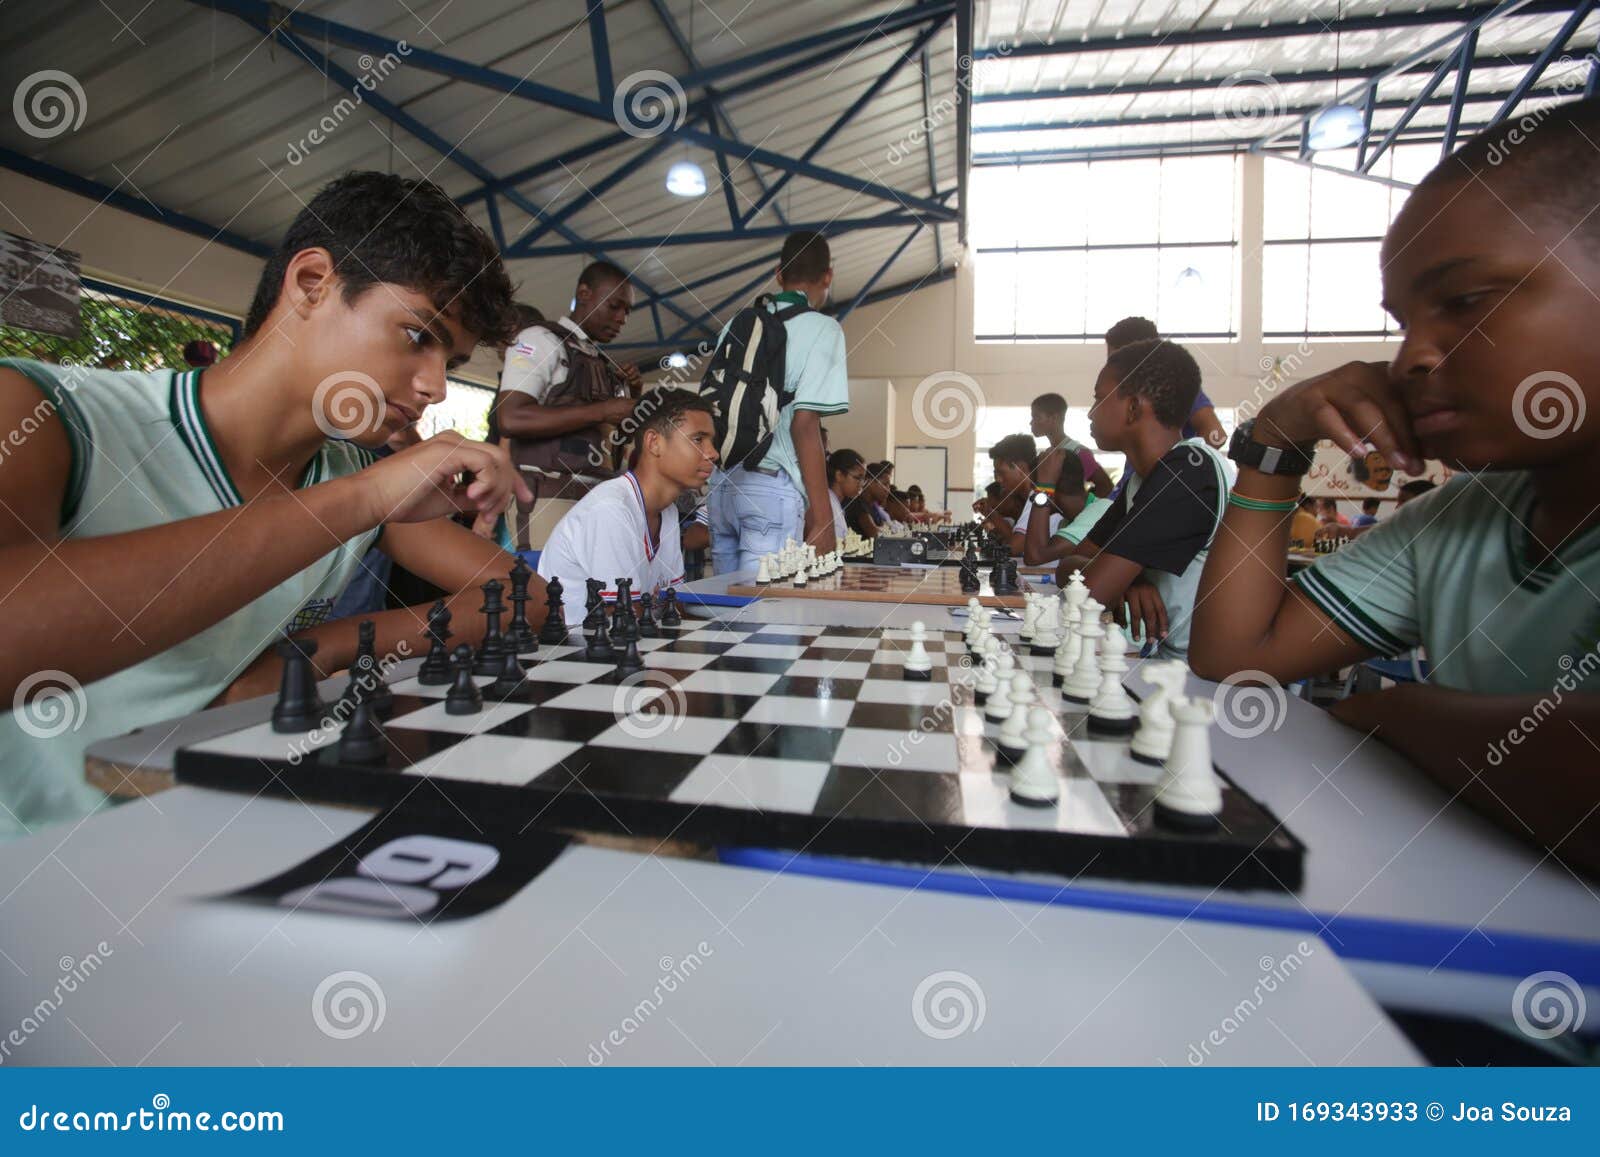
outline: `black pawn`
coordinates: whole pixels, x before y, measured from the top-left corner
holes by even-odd
[[[603,621],[605,616],[602,579],[586,579],[586,614],[581,627],[586,631],[594,631]]]
[[[631,672],[642,669],[644,664],[638,648],[637,638],[629,638],[624,649],[617,659],[618,671]]]
[[[501,630],[500,617],[504,610],[501,594],[503,587],[498,580],[492,579],[482,585],[485,601],[479,612],[486,616],[486,633],[478,652],[473,674],[484,676],[498,676],[507,644]]]
[[[659,620],[660,625],[671,627],[679,626],[683,622],[674,588],[669,587],[662,593],[662,605]]]
[[[612,641],[608,631],[605,617],[602,613],[592,634],[588,636],[585,655],[587,659],[609,662],[616,657]]]
[[[961,563],[959,579],[961,592],[971,594],[981,591],[981,584],[975,559],[969,552],[968,558]]]
[[[541,643],[554,646],[564,645],[568,640],[568,633],[564,616],[564,591],[559,578],[553,577],[547,582],[547,612],[545,621],[538,636]]]
[[[641,595],[639,603],[639,613],[637,626],[639,638],[653,638],[660,637],[661,632],[653,614],[654,599],[648,591]]]
[[[357,699],[351,717],[342,732],[338,746],[338,758],[341,763],[355,763],[359,764],[382,763],[386,761],[387,742],[383,728],[377,717],[375,706],[363,699]]]
[[[445,699],[446,713],[450,715],[477,714],[482,708],[482,695],[473,679],[473,653],[470,645],[463,643],[456,647],[452,658],[453,680]]]
[[[538,638],[529,626],[526,610],[526,605],[529,600],[528,589],[533,572],[520,556],[510,573],[511,591],[509,600],[514,608],[506,635],[510,650],[519,655],[536,652],[539,645]]]
[[[516,654],[508,651],[504,655],[502,668],[495,681],[486,688],[485,692],[489,697],[502,700],[523,698],[527,690],[527,682],[523,668]]]
[[[303,732],[317,726],[323,718],[324,706],[318,694],[316,678],[309,659],[318,649],[314,640],[287,638],[276,643],[276,652],[283,662],[279,696],[272,713],[272,730],[279,733]]]
[[[446,642],[453,633],[450,629],[451,613],[445,601],[440,599],[429,609],[427,631],[430,641],[430,649],[417,673],[418,683],[424,685],[443,685],[449,683],[451,679],[449,650]]]

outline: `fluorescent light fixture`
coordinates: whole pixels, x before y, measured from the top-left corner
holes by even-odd
[[[707,190],[706,176],[702,168],[694,162],[685,160],[673,164],[668,171],[666,178],[666,187],[669,192],[679,197],[695,197],[704,195]]]
[[[1317,151],[1341,149],[1356,144],[1364,135],[1364,114],[1359,108],[1346,104],[1337,104],[1322,110],[1312,121],[1308,136],[1309,148]]]
[[[670,369],[680,369],[685,368],[688,364],[688,359],[686,355],[680,351],[671,353],[667,359],[667,364]]]

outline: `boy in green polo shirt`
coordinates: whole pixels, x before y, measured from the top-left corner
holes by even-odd
[[[0,361],[0,431],[11,431],[0,477],[0,607],[8,623],[0,656],[0,694],[11,708],[0,720],[0,839],[89,814],[105,799],[84,783],[84,749],[95,740],[276,688],[280,665],[271,645],[288,629],[330,606],[374,541],[404,568],[456,595],[453,629],[468,642],[482,633],[476,586],[513,565],[506,553],[443,516],[463,511],[490,528],[515,494],[528,498],[503,449],[444,433],[378,461],[371,452],[445,396],[447,370],[465,362],[478,342],[504,340],[513,325],[511,288],[494,246],[438,188],[384,173],[351,173],[325,187],[298,216],[264,270],[235,352],[204,371],[119,372],[25,361]],[[378,655],[421,654],[427,649],[421,612],[400,610],[375,615]],[[326,674],[352,663],[359,624],[348,618],[302,632],[317,641],[314,663]]]
[[[1284,682],[1422,644],[1432,666],[1431,682],[1351,697],[1332,708],[1337,717],[1397,748],[1450,791],[1570,864],[1600,872],[1600,617],[1600,513],[1593,480],[1600,474],[1600,351],[1591,337],[1600,268],[1600,225],[1592,193],[1600,174],[1600,100],[1558,106],[1532,129],[1511,120],[1476,137],[1434,169],[1412,194],[1386,236],[1382,256],[1385,306],[1403,326],[1404,340],[1391,364],[1353,363],[1284,390],[1236,433],[1232,452],[1242,468],[1204,575],[1190,646],[1194,669],[1210,679],[1253,670]],[[1327,437],[1356,458],[1373,446],[1396,468],[1417,475],[1425,458],[1467,470],[1286,583],[1283,577],[1290,516],[1310,445]]]

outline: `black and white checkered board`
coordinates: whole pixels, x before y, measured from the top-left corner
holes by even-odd
[[[1221,827],[1208,835],[1169,831],[1157,823],[1152,803],[1159,769],[1132,760],[1126,743],[1088,739],[1082,714],[1049,686],[1048,659],[1025,659],[1062,730],[1062,743],[1051,752],[1063,778],[1061,800],[1051,809],[1028,808],[1010,801],[1007,766],[994,752],[995,729],[975,706],[961,633],[930,630],[927,645],[935,664],[931,682],[904,681],[902,664],[910,632],[730,621],[688,622],[667,637],[639,641],[646,668],[629,676],[583,658],[581,645],[545,649],[526,660],[532,703],[489,703],[476,715],[446,715],[442,688],[395,680],[387,765],[361,768],[337,762],[338,726],[311,735],[278,735],[265,723],[185,748],[176,757],[181,782],[329,802],[434,807],[492,825],[564,827],[728,845],[768,846],[896,860],[1238,887],[1298,888],[1303,846],[1265,809],[1225,777]]]

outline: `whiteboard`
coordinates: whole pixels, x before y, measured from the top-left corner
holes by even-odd
[[[894,451],[894,484],[896,489],[904,491],[914,484],[921,488],[929,511],[948,509],[948,448],[944,446],[925,446],[897,445]]]

